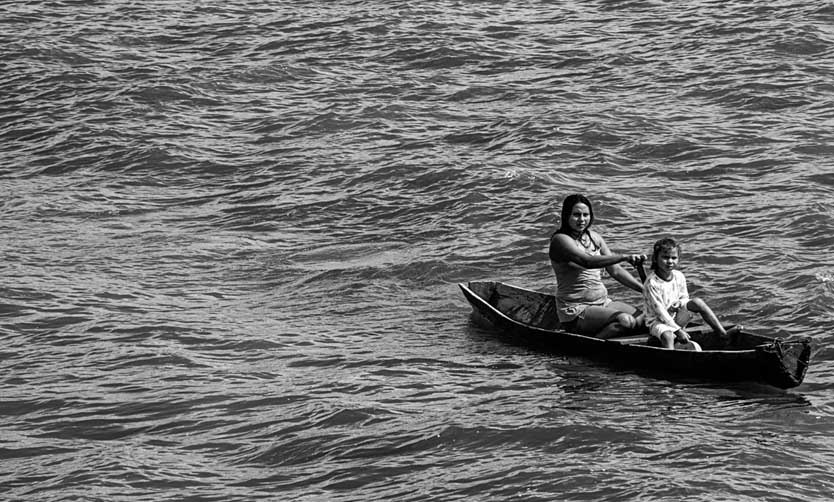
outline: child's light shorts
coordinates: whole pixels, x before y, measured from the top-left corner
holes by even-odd
[[[670,332],[674,333],[676,329],[671,327],[671,326],[660,323],[656,323],[650,327],[650,335],[657,338],[660,341],[662,333],[666,332]],[[696,342],[691,339],[688,343],[682,344],[680,348],[687,350],[702,351],[701,346]],[[677,340],[675,343],[678,344]]]

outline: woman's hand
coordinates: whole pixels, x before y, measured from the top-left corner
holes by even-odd
[[[634,254],[630,255],[624,255],[625,261],[634,266],[639,266],[643,264],[647,258],[646,254]]]

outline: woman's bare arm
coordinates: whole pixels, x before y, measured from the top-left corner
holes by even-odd
[[[621,266],[617,264],[606,267],[606,270],[610,276],[623,285],[642,294],[643,290],[643,285],[630,273]]]
[[[642,283],[635,279],[632,274],[616,263],[605,268],[609,275],[623,285],[638,292],[643,293],[643,288]],[[599,236],[600,251],[603,256],[613,254],[608,247],[603,238]],[[633,265],[645,259],[645,255],[627,255],[625,260]]]
[[[605,268],[612,266],[625,261],[632,262],[638,259],[640,255],[633,255],[615,254],[610,251],[601,236],[595,233],[592,236],[600,247],[601,254],[596,256],[586,254],[577,247],[574,240],[570,236],[563,234],[557,234],[552,238],[549,252],[551,260],[572,263],[586,269]]]

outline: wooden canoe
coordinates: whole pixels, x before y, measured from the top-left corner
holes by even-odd
[[[675,375],[721,381],[753,381],[785,389],[795,387],[802,383],[810,361],[811,343],[809,338],[785,340],[751,333],[743,330],[733,337],[721,337],[706,326],[686,329],[692,339],[700,344],[703,350],[699,352],[688,350],[669,350],[651,345],[647,334],[605,340],[571,333],[560,329],[557,316],[554,296],[498,282],[481,281],[458,284],[472,308],[472,319],[478,326],[498,331],[514,342],[548,351],[579,354],[629,368],[665,377]]]

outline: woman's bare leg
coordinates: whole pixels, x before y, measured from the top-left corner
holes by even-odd
[[[594,336],[602,339],[606,339],[625,335],[637,326],[637,322],[631,314],[637,311],[633,308],[624,304],[620,304],[632,312],[625,312],[605,307],[588,307],[580,318],[577,323],[577,330],[582,334],[589,336]]]

